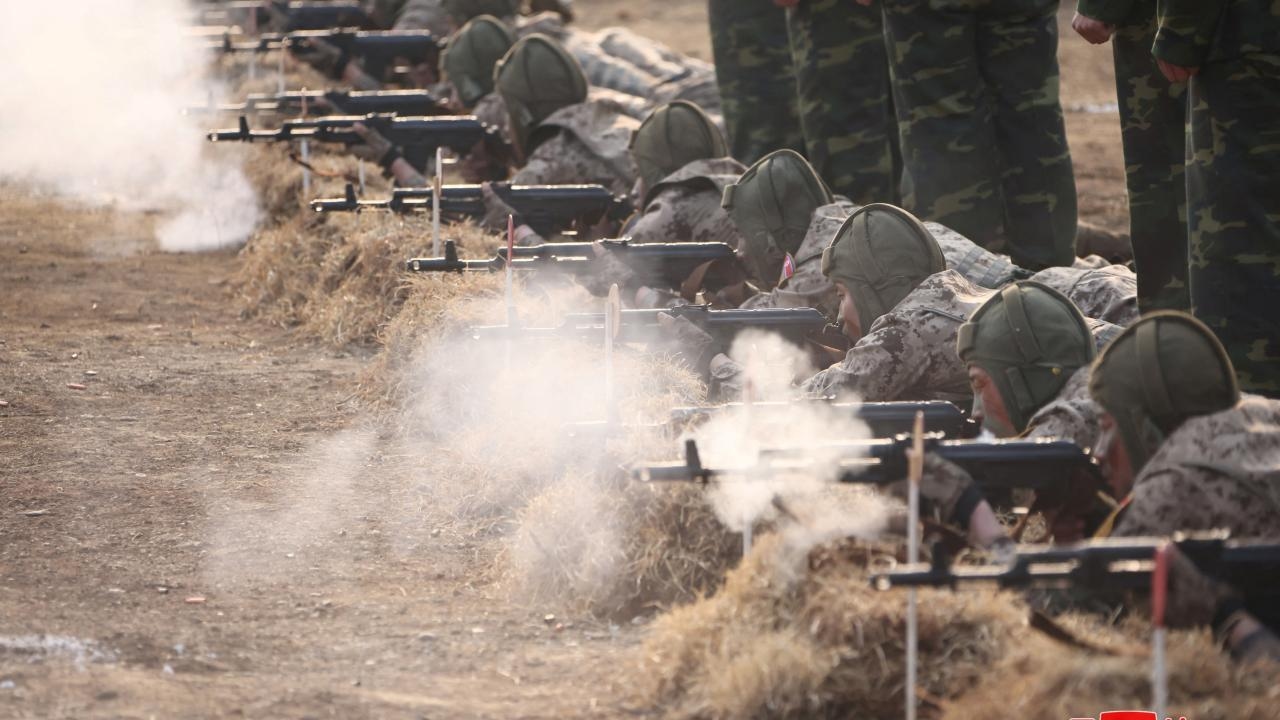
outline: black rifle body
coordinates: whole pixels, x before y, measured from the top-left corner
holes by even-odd
[[[606,218],[615,221],[625,220],[634,210],[628,200],[616,196],[602,185],[515,185],[505,182],[494,182],[492,187],[496,195],[519,214],[521,220],[540,235],[547,236],[571,228],[575,224],[591,226]],[[349,186],[346,198],[313,200],[310,206],[318,212],[385,210],[399,213],[430,212],[433,207],[433,189],[429,187],[400,188],[393,190],[390,199],[377,201],[362,201],[355,198],[354,188]],[[446,185],[441,188],[439,205],[442,213],[451,219],[483,217],[486,211],[481,185]]]
[[[848,403],[825,400],[799,400],[791,402],[764,401],[751,403],[749,410],[757,421],[767,423],[774,417],[785,418],[791,413],[803,411],[806,406],[820,406],[833,412],[849,415],[868,424],[873,437],[888,438],[911,431],[917,413],[923,413],[925,432],[939,433],[948,438],[973,438],[980,429],[956,404],[944,401]],[[700,424],[722,413],[749,411],[744,403],[730,403],[725,405],[700,407],[677,407],[672,410],[670,416],[672,424],[683,427]]]
[[[431,93],[423,90],[354,91],[331,90],[327,91],[293,91],[277,94],[248,94],[243,103],[191,108],[187,112],[211,110],[220,112],[259,113],[266,112],[282,114],[315,116],[328,115],[342,115],[353,116],[373,114],[393,114],[401,116],[430,116],[451,114],[452,110]]]
[[[379,133],[392,144],[401,147],[403,158],[421,172],[425,172],[438,147],[448,148],[458,155],[465,155],[481,140],[497,140],[494,132],[473,116],[399,117],[388,114],[371,114],[366,116],[339,116],[308,120],[304,119],[286,121],[278,131],[255,131],[250,129],[246,118],[241,116],[239,129],[209,132],[208,137],[210,141],[269,142],[285,142],[304,139],[350,146],[362,143],[363,139],[353,127],[358,122]]]
[[[828,322],[820,311],[810,308],[777,308],[742,310],[714,310],[705,305],[686,305],[667,309],[637,309],[621,311],[616,338],[617,342],[646,342],[661,337],[659,315],[664,313],[689,319],[711,335],[718,347],[727,348],[738,334],[748,329],[777,333],[796,344],[802,343],[807,336],[824,328]],[[605,313],[566,314],[563,325],[550,328],[530,328],[498,326],[472,328],[476,338],[509,338],[525,340],[576,337],[593,339],[603,337],[605,329]]]
[[[1007,566],[950,567],[945,554],[935,554],[935,563],[908,566],[872,576],[872,584],[883,589],[896,586],[955,587],[961,583],[978,581],[993,582],[1004,588],[1044,587],[1075,587],[1092,591],[1149,591],[1156,549],[1170,540],[1166,538],[1108,538],[1059,547],[1033,547],[1021,549]],[[1280,628],[1280,543],[1226,539],[1225,532],[1174,537],[1173,541],[1180,552],[1193,562],[1201,572],[1233,587],[1244,595],[1247,608],[1262,621],[1274,629]]]
[[[597,248],[609,253],[628,266],[643,286],[677,288],[694,269],[705,263],[719,261],[734,261],[734,249],[726,243],[645,243],[635,244],[625,239],[590,242],[549,243],[514,247],[513,269],[554,270],[576,275],[594,271]],[[506,248],[501,248],[495,258],[481,260],[458,259],[455,244],[446,241],[444,258],[417,258],[407,261],[407,270],[420,272],[498,271],[506,268]]]

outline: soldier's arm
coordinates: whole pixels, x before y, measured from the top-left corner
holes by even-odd
[[[920,335],[912,330],[910,322],[891,316],[885,316],[873,326],[872,331],[857,342],[848,352],[843,360],[808,379],[801,388],[805,395],[816,397],[833,396],[853,392],[868,402],[897,400],[923,377],[927,360],[927,349],[919,346]]]
[[[1226,0],[1157,0],[1157,30],[1152,52],[1158,61],[1174,67],[1192,69],[1197,68],[1205,62],[1210,51],[1214,34],[1226,4]]]
[[[1208,479],[1200,473],[1181,468],[1140,477],[1135,483],[1128,506],[1111,534],[1117,537],[1140,537],[1169,536],[1181,530],[1211,529],[1204,527],[1206,513],[1215,505],[1202,486],[1202,482]]]

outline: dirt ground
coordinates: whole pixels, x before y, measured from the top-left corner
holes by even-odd
[[[166,254],[154,249],[147,215],[71,206],[15,184],[0,184],[0,481],[0,716],[25,718],[272,717],[589,717],[634,715],[617,680],[644,632],[641,626],[612,627],[581,617],[554,617],[512,601],[491,572],[499,546],[495,536],[433,523],[410,486],[383,487],[381,467],[396,460],[362,449],[376,432],[353,399],[354,381],[370,355],[301,343],[285,329],[237,317],[225,283],[237,265],[236,253]],[[1063,84],[1084,219],[1123,231],[1125,206],[1116,114],[1080,109],[1112,101],[1110,54],[1063,33]],[[578,0],[582,25],[625,24],[703,58],[709,57],[704,4],[667,0],[643,4]],[[313,481],[333,462],[353,465],[356,484],[336,491]]]

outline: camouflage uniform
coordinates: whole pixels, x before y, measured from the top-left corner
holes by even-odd
[[[1186,83],[1169,83],[1161,74],[1150,53],[1156,32],[1156,0],[1079,0],[1078,13],[1115,26],[1112,44],[1129,202],[1130,234],[1138,275],[1140,304],[1144,312],[1159,309],[1189,310],[1190,304],[1187,277],[1185,155]]]
[[[803,384],[802,391],[807,396],[831,396],[855,392],[863,401],[928,400],[936,399],[966,402],[971,400],[967,372],[955,350],[959,325],[991,295],[992,291],[977,287],[951,269],[929,276],[903,300],[873,323],[866,334],[849,350],[844,360],[816,374]]]
[[[1224,411],[1190,418],[1170,434],[1136,477],[1130,498],[1113,531],[1116,536],[1166,536],[1180,530],[1229,529],[1233,537],[1280,537],[1280,402],[1254,396],[1245,396],[1237,406]]]
[[[749,166],[771,151],[787,148],[799,151],[804,148],[797,108],[796,89],[785,25],[785,11],[773,4],[772,0],[709,0],[708,5],[716,76],[720,92],[725,125],[733,156]]]
[[[538,125],[539,131],[556,130],[553,135],[536,146],[525,165],[517,171],[510,181],[514,184],[562,184],[591,183],[603,185],[618,194],[624,194],[634,186],[638,172],[629,155],[628,148],[632,132],[640,125],[620,106],[607,100],[589,100],[557,110]]]
[[[1280,306],[1280,195],[1274,186],[1280,175],[1280,125],[1276,120],[1276,108],[1280,106],[1280,8],[1273,4],[1238,0],[1163,0],[1153,52],[1158,58],[1176,65],[1201,68],[1189,86],[1190,126],[1187,189],[1190,264],[1189,281],[1193,314],[1213,330],[1226,348],[1237,373],[1241,389],[1273,395],[1280,393],[1280,327],[1275,310]]]
[[[810,225],[798,251],[794,254],[795,272],[771,291],[759,293],[750,297],[740,306],[744,309],[812,307],[819,310],[830,318],[836,317],[839,302],[834,285],[821,271],[821,259],[823,251],[830,243],[846,219],[857,209],[858,205],[846,200],[840,199],[833,203],[819,207],[814,211]]]
[[[397,30],[428,30],[434,35],[441,38],[447,37],[455,30],[453,20],[449,13],[444,7],[441,0],[407,0],[399,14],[392,29]]]
[[[1064,294],[1079,308],[1083,315],[1122,327],[1127,327],[1139,318],[1138,298],[1137,294],[1138,280],[1134,273],[1123,265],[1111,265],[1098,269],[1082,269],[1071,267],[1053,267],[1034,274],[1030,279],[1040,282]]]
[[[659,104],[678,99],[693,101],[720,123],[721,104],[713,68],[704,62],[683,56],[658,43],[621,28],[610,28],[594,33],[586,33],[564,25],[563,21],[556,13],[542,13],[535,16],[516,20],[514,27],[517,37],[524,37],[535,32],[550,36],[562,44],[578,61],[593,88],[602,88],[642,99],[640,117]]]
[[[642,213],[628,225],[625,234],[638,243],[671,242],[724,242],[736,248],[739,243],[739,235],[728,215],[722,208],[720,201],[724,186],[736,181],[746,167],[731,158],[695,160],[665,178],[648,191],[644,200]]]
[[[833,191],[863,205],[873,202],[897,203],[901,162],[898,151],[898,131],[892,103],[888,64],[879,5],[865,7],[849,0],[802,0],[787,10],[787,27],[799,100],[798,110],[806,157]]]
[[[990,249],[1007,252],[1019,266],[1035,269],[1072,263],[1077,220],[1075,185],[1058,92],[1056,1],[1022,0],[1009,10],[991,0],[882,0],[903,158],[903,198],[908,208],[921,218],[941,222]]]

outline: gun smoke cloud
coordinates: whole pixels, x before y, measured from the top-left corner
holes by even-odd
[[[190,11],[184,4],[138,0],[70,0],[54,9],[37,3],[7,2],[0,24],[0,53],[6,73],[0,92],[0,178],[28,182],[92,205],[113,204],[128,209],[161,211],[155,234],[161,248],[170,251],[198,251],[239,244],[253,231],[258,218],[256,194],[234,160],[223,153],[208,156],[200,120],[182,116],[181,109],[195,98],[204,98],[213,90],[206,75],[208,60],[199,40],[186,34]]]

